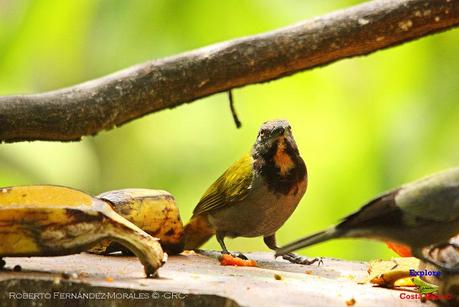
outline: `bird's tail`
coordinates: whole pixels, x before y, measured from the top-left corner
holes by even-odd
[[[326,230],[318,232],[314,234],[304,238],[298,240],[288,244],[276,250],[276,256],[280,256],[299,249],[302,248],[319,243],[335,238],[339,237],[343,235],[343,231],[336,229],[336,227],[333,227]]]
[[[191,218],[190,222],[186,225],[184,230],[185,244],[185,250],[191,250],[196,249],[203,245],[206,242],[215,234],[215,230],[209,222],[207,215],[198,215]]]

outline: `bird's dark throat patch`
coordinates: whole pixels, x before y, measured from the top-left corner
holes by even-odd
[[[307,176],[307,172],[305,164],[299,154],[298,150],[291,145],[284,137],[280,137],[270,149],[256,157],[254,167],[262,176],[265,180],[270,191],[286,195],[292,192],[298,191],[298,184],[305,180]]]

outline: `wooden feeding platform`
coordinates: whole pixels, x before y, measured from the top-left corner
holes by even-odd
[[[368,263],[325,258],[322,265],[302,265],[292,264],[279,258],[275,260],[272,253],[246,253],[248,257],[257,261],[257,267],[243,267],[221,266],[217,260],[218,252],[208,252],[206,256],[192,252],[176,256],[171,256],[166,264],[159,271],[160,277],[155,279],[145,279],[142,266],[136,257],[125,256],[102,256],[84,253],[75,255],[58,257],[5,258],[6,264],[4,271],[0,272],[0,297],[2,306],[52,306],[68,304],[72,306],[136,306],[140,304],[148,306],[413,306],[418,305],[431,306],[433,303],[422,303],[418,300],[404,300],[400,298],[401,291],[385,289],[358,283],[368,277]]]

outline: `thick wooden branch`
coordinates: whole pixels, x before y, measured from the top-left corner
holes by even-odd
[[[31,301],[24,299],[24,294],[49,294],[52,298],[38,297],[32,302],[39,306],[48,307],[61,306],[68,302],[69,306],[77,305],[75,300],[58,300],[63,295],[72,295],[118,293],[115,298],[94,299],[78,300],[86,306],[185,306],[193,307],[208,306],[225,306],[229,307],[250,306],[347,306],[354,299],[357,306],[383,307],[388,306],[410,306],[433,307],[433,303],[422,304],[417,300],[400,300],[401,291],[374,287],[369,284],[357,284],[368,279],[368,263],[324,258],[322,266],[293,264],[281,259],[275,260],[272,253],[257,253],[245,253],[249,258],[257,261],[258,267],[241,267],[221,266],[216,258],[195,254],[170,256],[167,263],[159,270],[160,279],[145,279],[142,267],[137,258],[122,256],[101,256],[84,253],[76,255],[56,257],[6,258],[6,269],[0,273],[0,306],[29,306]],[[143,299],[123,299],[122,294],[139,297],[143,294]],[[13,266],[20,265],[22,272],[13,272]]]
[[[0,141],[12,142],[26,140],[53,140],[66,141],[77,140],[86,135],[92,135],[104,129],[110,129],[147,114],[195,100],[209,95],[250,84],[268,81],[345,58],[362,55],[451,28],[459,24],[459,0],[376,0],[274,31],[221,43],[176,56],[144,63],[101,78],[60,90],[39,94],[0,97]]]

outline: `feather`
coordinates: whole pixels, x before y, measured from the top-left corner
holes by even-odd
[[[239,160],[227,169],[209,188],[203,196],[196,207],[193,212],[193,216],[207,213],[211,211],[216,210],[235,203],[244,199],[250,190],[253,177],[253,159],[250,155],[246,155]]]

